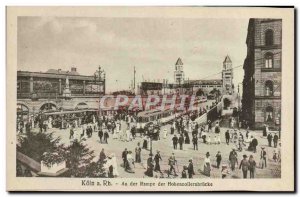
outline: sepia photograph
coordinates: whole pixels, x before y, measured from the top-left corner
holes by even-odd
[[[284,51],[287,46],[293,46],[293,37],[286,35],[293,35],[293,8],[263,8],[255,10],[244,8],[248,12],[239,18],[237,14],[243,12],[243,8],[230,8],[233,14],[224,16],[228,8],[146,8],[85,8],[92,14],[78,15],[80,8],[66,8],[66,13],[61,9],[11,7],[8,11],[8,24],[13,24],[11,39],[15,43],[7,72],[14,76],[6,82],[12,95],[6,99],[11,104],[8,108],[8,151],[14,156],[7,161],[10,169],[7,173],[11,180],[18,180],[18,187],[14,181],[9,181],[9,190],[26,191],[26,182],[31,182],[30,191],[40,190],[69,191],[81,190],[86,191],[208,191],[237,190],[266,191],[270,189],[261,185],[275,181],[277,185],[287,178],[291,180],[277,190],[290,191],[294,190],[294,137],[293,48]],[[212,17],[206,13],[214,13],[218,14]],[[34,9],[44,14],[34,14]],[[74,186],[68,180],[77,182]],[[18,10],[25,10],[23,15]]]

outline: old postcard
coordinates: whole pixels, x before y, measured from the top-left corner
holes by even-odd
[[[295,176],[294,155],[294,8],[190,7],[7,7],[7,191],[127,191],[147,191],[151,192],[166,191],[294,191]]]

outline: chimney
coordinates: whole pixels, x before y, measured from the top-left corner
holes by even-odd
[[[77,68],[75,67],[71,67],[71,72],[77,72]]]

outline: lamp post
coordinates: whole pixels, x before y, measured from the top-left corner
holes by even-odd
[[[104,69],[100,68],[102,67],[100,65],[94,74],[95,82],[97,83],[98,81],[98,85],[97,88],[99,95],[100,93],[100,85],[102,81],[103,91],[104,95],[105,93],[105,74],[106,76]]]

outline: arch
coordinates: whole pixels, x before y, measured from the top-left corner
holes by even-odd
[[[85,102],[80,102],[76,104],[74,108],[74,109],[78,110],[79,109],[89,109],[89,105]]]
[[[273,68],[274,59],[273,54],[274,53],[268,52],[264,55],[265,63],[265,68]]]
[[[17,113],[17,118],[22,119],[22,120],[25,119],[29,118],[29,107],[26,105],[22,103],[17,103],[16,111]]]
[[[39,108],[40,111],[53,111],[58,109],[58,107],[56,103],[52,102],[46,102],[42,104],[41,104]]]
[[[274,112],[274,110],[272,106],[267,106],[265,110],[265,120],[268,122],[273,122]]]
[[[269,29],[265,31],[265,45],[268,46],[272,46],[274,43],[274,33],[272,29]]]
[[[273,81],[269,80],[268,79],[265,83],[265,96],[273,96],[274,90],[274,86]]]

